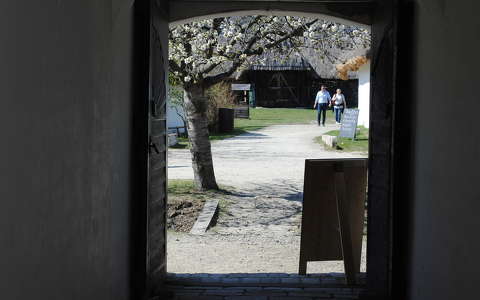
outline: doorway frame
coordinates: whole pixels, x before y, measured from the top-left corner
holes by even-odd
[[[393,277],[397,280],[403,279],[401,269],[396,267],[395,261],[401,261],[401,257],[393,257],[394,246],[402,241],[401,231],[397,233],[397,219],[400,210],[394,201],[399,199],[395,195],[395,167],[398,163],[394,154],[400,146],[395,143],[395,129],[398,122],[396,117],[397,95],[397,43],[398,29],[397,6],[398,0],[387,0],[378,2],[371,6],[372,32],[370,110],[370,123],[368,187],[368,236],[367,259],[367,293],[373,297],[393,297],[394,289],[403,285],[391,282]],[[148,274],[150,263],[148,225],[149,221],[148,184],[148,162],[149,158],[148,147],[150,73],[151,69],[150,46],[152,19],[159,15],[152,13],[152,2],[159,3],[154,0],[135,1],[135,59],[137,68],[136,99],[145,99],[137,102],[133,110],[137,145],[134,146],[138,178],[136,189],[137,198],[146,200],[136,202],[133,208],[134,219],[132,231],[134,255],[132,259],[132,293],[135,299],[146,299],[161,292],[161,283],[152,281],[159,279]],[[331,0],[331,5],[336,2]]]

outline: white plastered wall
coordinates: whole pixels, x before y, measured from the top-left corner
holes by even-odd
[[[370,61],[369,61],[361,67],[358,71],[358,99],[359,117],[358,124],[366,127],[367,129],[369,126],[370,100]]]
[[[175,127],[179,127],[184,126],[184,124],[182,119],[178,114],[179,113],[183,114],[183,108],[170,103],[168,103],[167,106],[167,126],[170,128]],[[180,131],[183,132],[183,130]],[[178,109],[178,113],[177,112]]]

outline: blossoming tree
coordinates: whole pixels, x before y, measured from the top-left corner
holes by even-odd
[[[218,189],[214,173],[206,113],[207,107],[207,99],[204,92],[210,87],[252,64],[262,64],[267,55],[286,54],[308,48],[314,49],[318,56],[327,59],[334,60],[334,50],[343,49],[368,48],[370,41],[370,35],[368,30],[354,26],[347,26],[333,22],[310,18],[283,16],[246,16],[209,19],[171,27],[169,34],[169,63],[170,71],[183,88],[184,92],[184,107],[186,113],[195,184],[200,189]]]

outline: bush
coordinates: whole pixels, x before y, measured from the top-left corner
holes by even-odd
[[[207,90],[208,103],[207,114],[209,130],[211,132],[218,132],[218,108],[234,108],[235,102],[235,94],[231,91],[230,84],[224,81],[214,85]]]

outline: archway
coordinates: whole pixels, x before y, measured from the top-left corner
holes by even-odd
[[[177,22],[182,19],[211,16],[217,14],[232,14],[239,13],[250,14],[254,11],[292,13],[303,15],[305,11],[323,13],[328,13],[334,19],[339,18],[372,24],[372,80],[371,101],[369,182],[368,186],[369,196],[369,215],[368,230],[369,234],[367,287],[369,292],[378,295],[387,295],[390,289],[391,275],[391,249],[392,243],[391,228],[393,143],[393,112],[395,100],[394,79],[394,53],[395,31],[392,5],[388,3],[373,9],[370,1],[315,1],[276,2],[264,1],[210,1],[206,4],[199,1],[171,1],[169,9],[167,1],[155,1],[150,9],[152,19],[150,64],[151,68],[149,105],[151,118],[149,135],[154,139],[151,145],[156,152],[155,143],[159,144],[163,138],[163,146],[157,154],[150,156],[149,160],[151,164],[149,178],[156,180],[160,179],[161,184],[150,184],[147,208],[147,225],[148,231],[146,244],[147,264],[147,293],[152,295],[162,292],[162,279],[165,274],[166,255],[165,250],[165,192],[166,188],[165,155],[165,104],[164,99],[166,66],[164,61],[158,59],[166,56],[166,31],[169,22]]]

